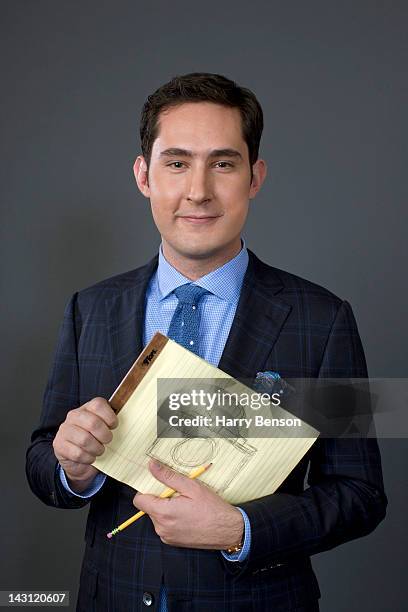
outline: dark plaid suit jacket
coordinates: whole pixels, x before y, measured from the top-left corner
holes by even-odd
[[[100,491],[91,500],[85,535],[86,547],[81,573],[77,609],[86,612],[123,612],[144,610],[143,593],[152,593],[154,601],[150,609],[157,609],[159,590],[163,578],[167,588],[170,612],[251,612],[314,609],[320,594],[309,556],[372,531],[384,517],[386,505],[378,447],[375,439],[319,439],[275,494],[242,505],[251,520],[252,544],[247,561],[238,564],[226,561],[218,551],[177,548],[162,544],[149,519],[140,520],[112,540],[107,540],[106,533],[134,513],[132,502],[135,490],[109,477]],[[141,351],[146,286],[157,265],[157,255],[145,266],[103,281],[73,295],[66,308],[53,365],[45,392],[41,420],[33,435],[27,454],[26,472],[32,491],[46,504],[60,508],[79,508],[90,502],[66,493],[56,473],[57,461],[53,452],[52,441],[67,412],[97,396],[106,398],[110,396]],[[264,264],[249,250],[249,261],[237,310],[219,367],[234,377],[254,380],[257,371],[273,370],[285,377],[363,377],[367,375],[364,354],[350,305],[319,286]],[[308,488],[303,484],[308,467]]]

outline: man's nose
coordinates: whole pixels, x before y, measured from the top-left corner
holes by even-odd
[[[213,196],[212,193],[212,189],[211,180],[206,168],[196,168],[190,172],[189,181],[187,188],[187,199],[197,204],[201,204],[211,200]]]

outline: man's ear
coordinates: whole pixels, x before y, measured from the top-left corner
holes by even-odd
[[[141,155],[136,158],[133,168],[135,179],[138,187],[142,194],[146,197],[150,197],[150,190],[148,180],[148,171],[147,164],[143,156]]]
[[[260,189],[266,177],[267,171],[267,167],[266,162],[262,159],[258,159],[252,167],[253,171],[253,176],[250,188],[249,197],[251,199],[253,199]]]

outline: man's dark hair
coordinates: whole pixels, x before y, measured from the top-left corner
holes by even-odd
[[[140,127],[141,148],[148,167],[149,167],[153,144],[158,134],[158,122],[160,113],[170,107],[192,102],[211,102],[225,106],[239,109],[242,120],[243,137],[248,147],[252,179],[252,166],[258,159],[259,148],[263,127],[263,114],[262,109],[255,95],[249,89],[238,86],[235,82],[221,75],[209,73],[201,73],[197,72],[175,77],[159,88],[148,97],[142,109]]]

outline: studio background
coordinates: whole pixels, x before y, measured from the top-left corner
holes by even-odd
[[[221,73],[254,90],[264,109],[265,125],[260,154],[268,162],[268,177],[259,195],[252,201],[244,236],[250,249],[266,262],[317,282],[351,303],[361,333],[371,377],[406,377],[408,298],[406,276],[407,184],[406,180],[407,38],[408,5],[405,1],[309,2],[156,2],[150,6],[142,2],[3,0],[0,37],[1,89],[1,183],[2,351],[1,504],[2,544],[0,589],[70,589],[73,610],[76,598],[87,510],[65,511],[44,506],[30,491],[24,475],[25,451],[40,414],[42,398],[65,304],[74,292],[110,276],[145,264],[157,251],[160,239],[152,219],[148,202],[139,194],[132,175],[132,163],[139,151],[139,113],[147,95],[175,75],[198,70]],[[312,558],[322,591],[321,612],[403,610],[407,596],[405,578],[407,542],[407,439],[380,440],[386,490],[389,500],[388,515],[373,534]]]

